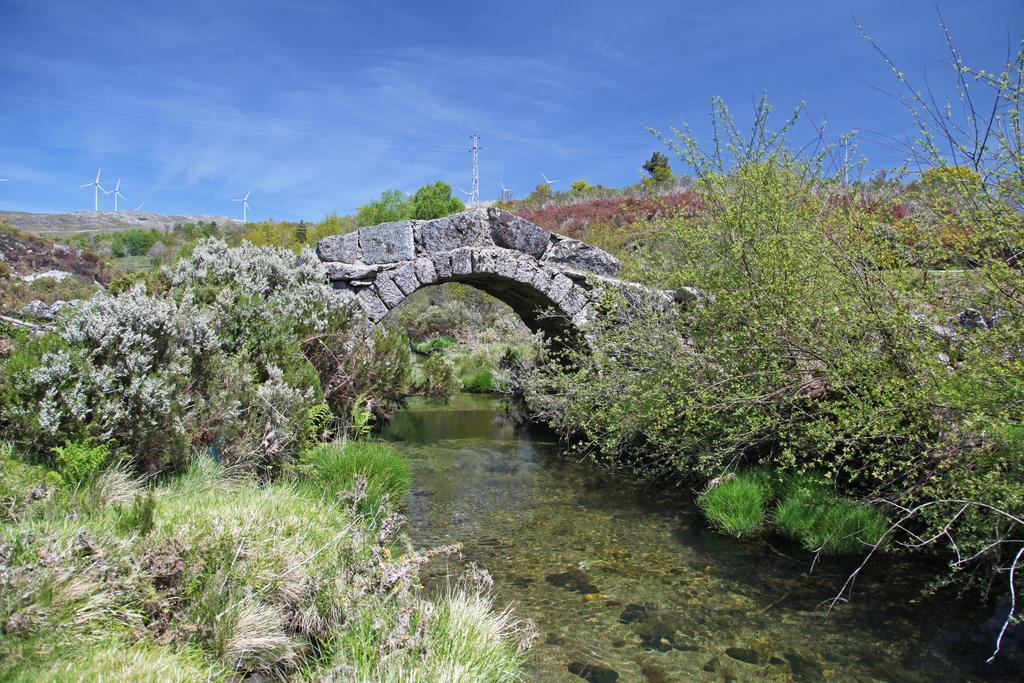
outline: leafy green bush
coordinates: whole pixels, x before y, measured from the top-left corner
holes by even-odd
[[[300,466],[305,475],[332,497],[353,489],[359,476],[366,477],[366,497],[360,507],[365,511],[370,511],[380,506],[385,496],[394,506],[400,503],[411,486],[412,478],[408,462],[391,447],[379,443],[360,441],[351,441],[341,444],[323,444],[302,452],[300,456]]]
[[[465,210],[465,206],[462,201],[452,195],[452,187],[444,182],[439,180],[434,183],[423,186],[416,191],[411,199],[410,218],[422,220],[427,220],[442,217]]]
[[[115,257],[134,256],[143,256],[156,244],[160,237],[160,233],[155,230],[146,230],[133,228],[120,231],[114,234],[111,244],[111,252]]]
[[[765,518],[765,499],[761,489],[753,478],[741,475],[733,475],[711,488],[700,496],[697,501],[702,510],[712,525],[727,534],[739,537],[752,535],[761,532]]]
[[[441,401],[447,401],[461,388],[461,384],[454,372],[452,365],[446,360],[442,354],[435,354],[430,356],[418,365],[419,375],[418,381],[414,385],[415,391],[424,396]]]
[[[67,441],[64,445],[53,448],[56,469],[67,484],[74,485],[90,481],[96,476],[104,465],[110,460],[111,454],[110,448],[105,444],[93,444],[88,441]]]

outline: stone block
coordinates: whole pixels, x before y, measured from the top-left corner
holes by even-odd
[[[471,274],[473,270],[472,249],[464,248],[450,252],[451,264],[451,272],[453,276]]]
[[[465,247],[491,245],[490,228],[486,211],[479,209],[473,209],[449,216],[426,221],[415,226],[415,243],[423,253],[429,254],[450,251]]]
[[[442,280],[452,277],[452,266],[450,253],[445,252],[430,255],[430,260],[433,265],[437,279]]]
[[[528,254],[537,258],[541,257],[551,242],[552,234],[536,225],[522,218],[495,208],[489,208],[488,213],[491,231],[491,238],[495,245]]]
[[[331,235],[319,241],[316,250],[317,255],[322,261],[329,262],[355,263],[363,259],[359,243],[359,237],[357,231],[342,235]]]
[[[393,277],[394,281],[405,295],[409,295],[418,289],[420,285],[415,273],[415,268],[413,263],[406,263],[398,268]]]
[[[620,266],[619,260],[605,251],[570,238],[560,237],[555,237],[541,259],[545,263],[560,267],[591,272],[600,275],[611,277],[615,276]]]
[[[565,314],[571,317],[581,310],[589,301],[585,291],[574,285],[558,303],[559,306]]]
[[[561,273],[557,273],[553,277],[549,286],[544,292],[553,302],[558,303],[563,299],[574,286],[572,281]]]
[[[387,307],[372,289],[363,289],[356,295],[360,306],[370,320],[375,323],[384,317],[388,311]]]
[[[415,274],[420,283],[424,285],[435,283],[438,279],[433,259],[423,257],[417,259],[414,263]]]
[[[399,304],[404,300],[405,296],[399,288],[391,278],[389,272],[380,272],[374,280],[374,287],[379,297],[388,308],[393,308]]]
[[[410,220],[385,223],[360,229],[358,233],[364,261],[368,264],[387,263],[410,260],[414,257],[413,230],[413,225]]]
[[[340,262],[326,262],[326,267],[328,279],[332,281],[344,280],[345,281],[358,280],[373,276],[379,269],[377,266],[368,266],[361,264],[356,264]]]

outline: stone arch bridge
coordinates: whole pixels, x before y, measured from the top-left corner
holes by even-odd
[[[542,331],[556,339],[579,334],[583,326],[598,314],[598,301],[608,287],[623,293],[631,302],[645,301],[656,307],[667,308],[674,295],[615,278],[620,264],[614,256],[596,247],[545,230],[524,219],[495,208],[476,208],[428,221],[406,220],[366,227],[351,233],[327,237],[317,244],[317,255],[326,265],[334,288],[351,293],[372,323],[376,323],[421,287],[448,282],[462,283],[481,289],[509,305],[532,331]]]

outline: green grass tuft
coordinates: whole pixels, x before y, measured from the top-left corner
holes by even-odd
[[[357,475],[364,475],[367,479],[366,499],[360,505],[366,512],[379,506],[385,494],[392,502],[402,501],[412,483],[411,471],[407,460],[390,447],[380,443],[360,441],[350,441],[343,444],[323,444],[303,452],[300,457],[300,465],[307,477],[314,485],[321,486],[332,496],[350,490],[354,487]]]
[[[876,543],[886,531],[888,525],[883,515],[875,508],[869,505],[848,499],[834,498],[827,486],[804,479],[790,486],[775,512],[775,524],[781,532],[799,541],[807,550],[820,551],[826,554],[848,554],[865,550],[868,544]]]
[[[450,348],[456,344],[456,340],[448,336],[442,336],[415,344],[413,348],[416,353],[423,355],[429,355],[437,351],[441,351]]]
[[[712,525],[724,533],[738,537],[748,536],[761,532],[765,518],[765,497],[757,481],[752,477],[745,475],[737,475],[715,486],[698,498],[698,504]]]
[[[488,369],[478,369],[463,378],[462,383],[464,391],[475,393],[490,393],[497,390],[497,382],[492,371]]]

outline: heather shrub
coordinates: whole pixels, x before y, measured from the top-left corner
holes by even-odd
[[[309,438],[306,410],[319,403],[330,403],[321,388],[321,373],[334,373],[342,357],[356,375],[358,388],[389,406],[408,369],[405,364],[361,374],[367,366],[396,356],[397,343],[384,339],[364,345],[352,312],[327,282],[323,266],[309,249],[297,257],[287,250],[247,245],[231,248],[216,238],[202,242],[167,275],[167,289],[148,293],[142,281],[115,295],[101,293],[64,315],[52,333],[18,346],[4,364],[0,393],[5,400],[0,415],[16,440],[30,449],[46,450],[71,439],[105,444],[143,468],[177,467],[192,449],[211,447],[224,462],[265,469],[294,456]],[[329,332],[344,337],[349,346],[333,349],[330,356],[312,354],[312,339]]]

